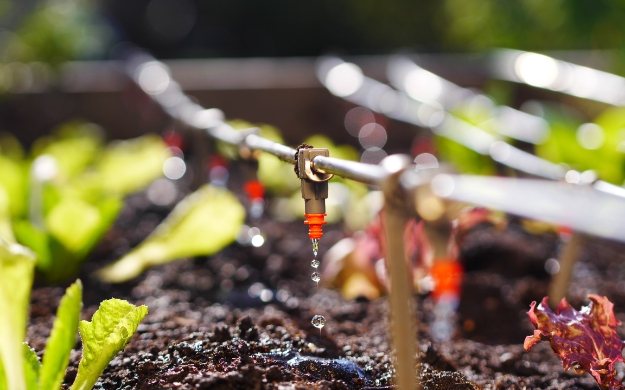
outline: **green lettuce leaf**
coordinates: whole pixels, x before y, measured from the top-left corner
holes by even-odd
[[[49,247],[49,238],[47,234],[44,230],[37,227],[27,220],[19,220],[13,222],[13,228],[17,241],[21,244],[31,249],[37,256],[37,268],[44,271],[44,272],[52,267],[50,250]]]
[[[10,203],[9,195],[1,183],[0,186],[0,238],[4,239],[7,243],[15,243],[15,237],[11,226]]]
[[[25,375],[27,387],[28,390],[39,390],[38,380],[41,367],[41,364],[34,350],[25,342],[23,342]],[[60,382],[59,384],[54,390],[60,389]]]
[[[123,300],[110,299],[101,303],[99,308],[94,314],[91,322],[81,321],[79,325],[79,329],[83,345],[83,355],[79,365],[77,376],[70,390],[87,390],[91,389],[110,361],[114,358],[117,353],[123,349],[133,335],[142,319],[147,315],[148,311],[147,305],[137,307]]]
[[[90,123],[72,122],[67,122],[55,131],[54,135],[38,138],[34,143],[32,147],[32,153],[34,157],[47,154],[55,158],[59,168],[59,176],[61,180],[67,180],[85,170],[102,151],[103,145],[102,130],[96,125]]]
[[[185,257],[213,254],[233,242],[244,220],[245,210],[235,196],[229,191],[209,185],[205,185],[181,201],[164,221],[147,237],[145,241],[118,261],[100,270],[99,277],[110,282],[121,282],[129,280],[137,276],[147,268]]]
[[[46,217],[46,227],[50,234],[66,247],[69,251],[76,252],[80,250],[98,230],[101,221],[100,214],[97,208],[79,199],[62,199],[50,212]]]
[[[48,283],[56,283],[70,279],[75,278],[85,258],[114,222],[123,204],[121,199],[117,197],[110,197],[100,200],[95,206],[80,199],[74,198],[63,198],[50,212],[45,218],[46,230],[38,228],[28,221],[24,220],[14,222],[14,228],[18,242],[31,248],[38,254],[37,268]]]
[[[158,135],[146,135],[135,139],[112,143],[104,152],[101,159],[96,167],[97,175],[104,191],[110,193],[124,195],[140,190],[163,175],[162,167],[165,159],[170,156],[166,152],[166,145]]]
[[[82,282],[78,280],[68,288],[62,299],[57,312],[52,331],[46,345],[40,377],[40,390],[58,390],[61,386],[69,360],[71,350],[75,344],[82,303]]]
[[[9,201],[11,216],[16,217],[23,215],[26,207],[26,183],[27,171],[24,164],[9,158],[3,155],[0,155],[0,183],[6,191]]]
[[[4,313],[0,317],[0,354],[8,388],[12,390],[26,390],[26,384],[22,342],[24,341],[27,321],[30,292],[33,280],[33,272],[36,261],[35,256],[29,249],[17,244],[8,244],[0,239],[0,313]]]

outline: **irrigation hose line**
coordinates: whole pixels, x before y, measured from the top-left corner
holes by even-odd
[[[416,166],[412,164],[405,168],[398,190],[410,198],[420,186],[440,184],[442,178],[448,178],[456,189],[449,194],[440,191],[439,197],[459,202],[475,204],[493,208],[524,217],[568,226],[572,229],[607,238],[625,242],[625,205],[622,188],[612,185],[605,189],[606,182],[598,181],[584,190],[578,186],[542,180],[480,177],[463,175],[446,175],[441,172],[415,171]],[[211,137],[233,145],[269,153],[291,164],[295,164],[296,150],[255,134],[257,129],[236,130],[223,120],[223,113],[217,109],[205,110],[184,94],[178,84],[170,78],[169,73],[160,74],[167,80],[166,86],[155,93],[142,85],[139,71],[149,65],[168,73],[165,65],[144,54],[141,62],[131,58],[128,75],[161,106],[166,113],[186,126],[207,132]],[[330,173],[370,185],[382,186],[394,172],[384,161],[379,165],[369,164],[316,155],[312,161],[314,170],[320,173]],[[221,117],[198,120],[196,114],[213,110]],[[552,199],[544,199],[538,203],[537,194],[554,191]],[[556,210],[567,205],[579,206],[564,212]],[[594,223],[583,223],[586,218]],[[521,193],[525,194],[523,198],[516,196]]]
[[[296,150],[292,148],[259,136],[249,129],[243,131],[237,130],[222,120],[213,120],[206,123],[198,123],[193,120],[193,116],[204,109],[195,103],[184,94],[177,83],[172,80],[165,65],[148,55],[143,53],[130,59],[127,73],[134,82],[155,101],[161,106],[166,113],[186,126],[199,130],[206,131],[211,137],[232,145],[266,152],[273,155],[290,164],[296,164]],[[380,185],[390,174],[381,166],[321,156],[313,158],[314,169],[321,173],[331,173],[360,182],[373,185]],[[145,88],[145,83],[142,79],[142,72],[148,65],[153,67],[152,73],[156,73],[155,77],[161,77],[166,86],[160,90]]]

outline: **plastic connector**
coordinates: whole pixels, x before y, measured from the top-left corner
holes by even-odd
[[[430,273],[434,281],[434,289],[432,292],[432,296],[435,301],[444,296],[450,296],[459,297],[461,292],[461,287],[464,271],[461,264],[451,259],[441,259],[435,262],[430,271]]]
[[[323,236],[322,225],[327,223],[325,220],[325,216],[328,215],[324,213],[322,214],[304,214],[306,219],[304,223],[309,226],[309,237],[312,239],[319,239]]]
[[[244,190],[250,200],[253,201],[259,199],[264,199],[264,193],[265,189],[263,184],[257,180],[250,180],[244,183]]]

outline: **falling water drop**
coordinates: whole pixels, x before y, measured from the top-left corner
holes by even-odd
[[[314,256],[316,257],[318,253],[319,243],[319,239],[311,239],[312,243],[312,247]]]
[[[313,272],[311,276],[311,278],[313,281],[318,283],[320,281],[321,277],[321,275],[317,272]]]
[[[315,269],[319,267],[320,263],[320,261],[315,258],[311,262],[311,267],[315,268]]]
[[[321,328],[323,328],[325,326],[326,322],[325,318],[321,315],[316,315],[312,318],[311,322],[313,326],[321,330]]]

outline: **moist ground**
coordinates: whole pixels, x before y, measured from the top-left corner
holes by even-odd
[[[209,258],[187,259],[154,268],[133,281],[119,285],[102,284],[89,276],[94,269],[113,260],[143,239],[164,216],[168,210],[150,205],[142,194],[131,197],[119,220],[95,252],[81,276],[85,286],[84,318],[90,318],[101,300],[114,297],[148,305],[150,312],[126,348],[108,366],[97,385],[96,389],[341,389],[392,388],[393,369],[388,334],[388,311],[386,299],[344,301],[337,292],[315,287],[310,278],[311,251],[304,224],[264,220],[257,225],[268,239],[262,248],[245,247],[235,244]],[[522,350],[523,339],[534,331],[525,313],[531,301],[541,299],[548,290],[549,276],[544,269],[545,260],[557,254],[557,239],[552,233],[533,237],[513,222],[505,231],[485,225],[476,226],[468,235],[462,249],[463,261],[467,270],[458,315],[458,330],[452,341],[434,344],[428,337],[428,322],[432,304],[428,297],[415,297],[419,312],[418,345],[421,363],[415,368],[424,389],[594,389],[599,388],[589,374],[566,373],[547,342],[538,344],[529,353]],[[568,297],[574,308],[586,303],[587,293],[606,295],[614,304],[618,319],[625,320],[625,246],[593,238],[585,245]],[[41,355],[64,288],[39,286],[33,291],[28,342]],[[321,254],[342,236],[340,226],[329,227],[321,242]],[[65,380],[65,387],[73,382],[80,357],[80,345],[78,341]],[[309,323],[314,314],[323,314],[328,322],[321,332]],[[271,291],[270,299],[249,295],[249,287],[256,283],[256,287]],[[622,366],[618,366],[620,378],[624,375]]]

